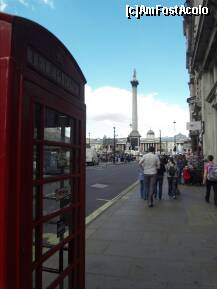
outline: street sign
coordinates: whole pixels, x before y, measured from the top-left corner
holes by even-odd
[[[66,187],[62,188],[60,188],[55,190],[55,192],[56,200],[60,200],[63,199],[69,195],[70,193],[69,189]]]
[[[201,130],[201,121],[193,121],[191,122],[187,122],[187,130],[195,131],[196,130]]]

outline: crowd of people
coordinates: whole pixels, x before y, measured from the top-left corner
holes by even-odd
[[[210,193],[212,186],[214,191],[214,202],[217,207],[217,165],[214,164],[212,155],[208,156],[207,160],[204,160],[201,154],[193,154],[189,153],[183,154],[177,154],[172,156],[164,155],[157,156],[154,152],[154,148],[150,146],[149,152],[143,155],[139,162],[139,168],[140,192],[141,198],[147,201],[149,207],[154,207],[154,199],[162,199],[164,176],[166,174],[168,185],[168,197],[175,200],[180,193],[179,188],[178,189],[179,184],[193,185],[197,184],[199,185],[206,184],[205,202],[210,202]]]
[[[132,154],[123,153],[115,154],[115,156],[114,155],[113,153],[103,153],[98,155],[100,162],[113,162],[115,157],[115,160],[115,162],[120,162],[125,163],[133,161],[136,159],[135,156],[131,155]]]

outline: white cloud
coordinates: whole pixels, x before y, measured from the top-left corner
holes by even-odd
[[[54,4],[52,0],[41,0],[43,3],[49,6],[51,7],[49,8],[54,8]]]
[[[9,5],[9,3],[12,7],[12,2],[11,4],[9,0],[8,2],[5,0],[0,0],[0,11],[4,11]],[[53,0],[37,0],[38,3],[44,4],[48,6],[53,9],[54,8],[54,4]],[[14,0],[13,2],[22,4],[23,5],[27,7],[28,6],[30,6],[30,1],[26,0]],[[34,6],[31,5],[31,7],[34,11]],[[14,6],[14,3],[13,4]]]
[[[132,96],[131,91],[112,87],[103,87],[93,90],[90,86],[86,85],[85,94],[87,109],[87,133],[90,132],[91,137],[99,137],[101,138],[105,135],[109,137],[113,137],[113,128],[115,125],[118,137],[127,137],[130,131],[130,125],[132,118]],[[147,132],[150,128],[154,131],[156,136],[159,136],[159,131],[161,128],[162,136],[174,136],[174,127],[173,122],[176,121],[176,133],[182,133],[187,135],[186,126],[186,122],[189,121],[189,112],[175,104],[170,104],[160,100],[158,94],[155,92],[147,95],[142,94],[138,94],[137,103],[138,101],[138,129],[143,138],[145,137]]]
[[[27,6],[30,4],[25,0],[18,0],[22,5]]]
[[[0,11],[4,11],[8,5],[7,4],[4,0],[0,0]]]

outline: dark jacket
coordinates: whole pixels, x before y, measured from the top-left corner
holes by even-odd
[[[160,167],[157,171],[157,176],[163,176],[165,171],[166,171],[165,166],[163,163],[160,163]]]

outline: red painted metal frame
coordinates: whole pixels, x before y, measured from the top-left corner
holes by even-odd
[[[85,239],[85,133],[86,111],[84,101],[84,86],[86,81],[77,63],[61,42],[53,35],[39,25],[23,18],[11,16],[0,12],[0,142],[0,225],[2,232],[0,240],[0,260],[3,265],[0,269],[0,289],[32,289],[32,270],[41,262],[45,260],[62,246],[80,235],[79,252],[79,258],[69,265],[49,287],[49,289],[54,289],[64,277],[71,272],[77,274],[78,280],[71,288],[85,289],[84,274],[85,253],[84,249]],[[80,145],[74,145],[74,148],[80,148],[80,170],[69,177],[80,177],[79,189],[80,199],[78,203],[64,209],[64,211],[80,208],[80,225],[76,232],[54,247],[32,265],[32,227],[39,224],[39,221],[32,222],[32,189],[33,185],[32,174],[33,144],[37,142],[33,140],[33,105],[34,101],[73,117],[81,122],[80,135]],[[53,79],[49,78],[27,62],[27,50],[30,47],[50,63],[56,69],[56,73],[62,72],[62,77],[73,79],[74,83],[79,87],[77,96],[70,91],[64,81],[59,84]],[[41,179],[33,183],[40,185],[53,181],[68,178],[68,174],[59,178]],[[56,216],[57,212],[48,216],[44,216],[41,221],[45,221],[50,217]],[[55,142],[50,142],[42,140],[43,144],[59,145]],[[69,146],[61,143],[61,146]]]

